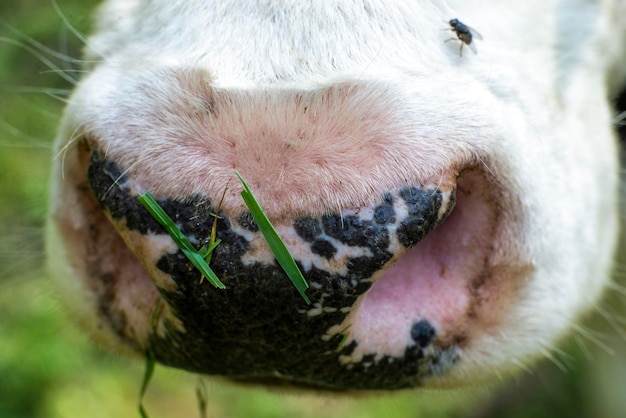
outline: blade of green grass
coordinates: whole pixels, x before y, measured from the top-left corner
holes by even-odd
[[[198,406],[201,418],[207,418],[207,414],[208,396],[206,385],[203,379],[199,377],[197,382],[196,389],[196,397],[198,402]]]
[[[235,173],[243,185],[244,189],[241,193],[243,199],[267,243],[278,262],[308,305],[312,302],[305,293],[309,286],[300,270],[280,237],[243,178],[238,172]]]
[[[207,264],[211,263],[210,262],[213,251],[221,242],[222,241],[218,238],[215,242],[211,243],[208,247],[204,246],[198,250],[199,254],[204,258]]]
[[[149,349],[146,353],[146,363],[143,381],[140,392],[139,401],[139,407],[138,405],[140,416],[143,418],[148,418],[148,414],[147,414],[143,405],[143,398],[147,389],[149,383],[153,375],[155,367],[156,362],[154,356]]]
[[[219,218],[219,214],[223,204],[226,194],[228,190],[228,184],[224,190],[215,214],[213,213],[214,219],[211,230],[209,245],[206,256],[204,257],[208,265],[210,261],[213,249],[222,241],[216,238],[217,230],[217,222]]]
[[[350,335],[348,331],[352,324],[350,324],[338,333],[343,336],[336,350],[338,352],[342,350],[345,345],[346,342]]]
[[[139,196],[139,201],[154,218],[158,222],[163,226],[184,254],[197,269],[201,272],[203,276],[207,278],[212,285],[221,289],[227,288],[219,279],[206,262],[204,256],[197,250],[193,246],[186,237],[150,194],[147,192]]]
[[[158,323],[164,307],[162,299],[158,299],[154,309],[153,312],[151,319],[152,330],[155,334],[156,333],[158,325]]]
[[[349,336],[349,334],[346,334],[342,335],[342,338],[336,350],[338,352],[342,350],[345,345],[346,342]]]

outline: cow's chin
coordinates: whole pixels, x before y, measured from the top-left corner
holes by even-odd
[[[463,384],[469,369],[473,380],[491,373],[482,369],[478,343],[504,333],[509,307],[514,305],[521,285],[533,273],[529,263],[521,258],[516,244],[522,223],[505,187],[479,165],[467,166],[444,184],[403,185],[373,198],[373,205],[320,216],[303,213],[275,224],[310,286],[305,295],[312,301],[308,305],[277,264],[250,214],[219,208],[219,196],[156,197],[158,201],[197,248],[208,243],[218,208],[217,237],[222,240],[213,253],[210,265],[227,289],[216,289],[201,276],[159,224],[143,208],[137,198],[143,192],[141,176],[133,177],[132,170],[119,166],[100,151],[82,142],[68,153],[63,170],[66,179],[57,181],[50,244],[53,266],[70,310],[98,341],[122,351],[138,354],[150,352],[163,364],[200,373],[225,376],[241,382],[339,391],[400,389],[421,386],[431,381],[451,386]]]

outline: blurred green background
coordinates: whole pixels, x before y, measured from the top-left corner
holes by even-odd
[[[0,7],[0,418],[139,417],[137,410],[138,395],[143,375],[143,363],[107,353],[92,345],[86,337],[73,327],[57,301],[44,269],[43,232],[47,201],[48,171],[52,158],[51,145],[63,103],[72,86],[37,55],[41,54],[75,78],[79,76],[79,66],[49,54],[44,48],[75,58],[80,58],[81,41],[66,27],[50,0],[2,0]],[[477,392],[448,394],[407,392],[396,395],[353,399],[327,398],[298,394],[269,393],[261,389],[236,388],[212,379],[203,379],[208,390],[208,417],[486,417],[626,417],[626,367],[622,319],[614,312],[610,319],[588,324],[550,361],[544,361],[537,369],[499,389],[482,388]],[[144,403],[152,418],[200,417],[196,397],[197,377],[158,366]],[[87,33],[96,2],[92,0],[58,0],[63,15],[81,33]],[[618,291],[603,305],[606,311],[625,310]],[[492,402],[482,403],[482,393],[491,393]],[[450,411],[449,407],[456,404],[464,405]]]

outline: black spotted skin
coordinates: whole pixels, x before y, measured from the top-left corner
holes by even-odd
[[[394,237],[406,247],[412,246],[443,221],[453,204],[442,210],[442,192],[435,188],[407,187],[384,194],[369,215],[351,214],[328,214],[317,218],[304,216],[292,220],[293,230],[310,249],[311,257],[331,260],[340,253],[340,248],[362,248],[362,255],[344,258],[343,270],[329,271],[314,264],[295,259],[310,286],[306,292],[312,303],[308,306],[276,262],[243,262],[252,245],[244,233],[261,234],[248,211],[231,220],[221,216],[217,223],[217,237],[222,241],[214,250],[210,266],[226,286],[225,290],[216,289],[206,282],[200,282],[198,271],[192,268],[181,251],[162,255],[155,267],[172,277],[176,290],[158,289],[162,297],[183,325],[184,330],[165,321],[165,336],[152,334],[149,339],[150,349],[162,364],[193,371],[252,381],[282,381],[338,390],[407,388],[419,385],[421,380],[452,364],[456,358],[455,346],[441,347],[436,345],[436,332],[426,319],[416,318],[413,328],[406,331],[414,343],[407,345],[403,357],[366,355],[358,362],[347,363],[341,360],[354,351],[358,343],[353,340],[342,346],[342,333],[328,334],[330,328],[342,323],[355,303],[372,285],[371,276],[388,266],[394,255],[390,245]],[[102,207],[112,219],[141,234],[166,234],[165,230],[146,211],[126,183],[132,181],[115,162],[108,160],[102,152],[94,151],[87,174],[89,183]],[[198,248],[209,241],[216,205],[205,196],[195,195],[182,200],[158,200],[161,206]],[[400,204],[407,208],[402,218],[397,208]]]

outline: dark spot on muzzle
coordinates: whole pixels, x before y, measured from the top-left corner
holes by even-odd
[[[311,251],[315,254],[319,255],[328,259],[332,259],[337,252],[337,248],[333,244],[327,240],[321,239],[316,239],[311,245]]]
[[[415,341],[418,346],[423,348],[428,346],[436,335],[436,332],[432,325],[426,320],[420,320],[414,324],[411,330],[411,338]]]
[[[212,256],[210,266],[226,286],[225,290],[216,289],[206,282],[200,282],[200,273],[190,265],[181,251],[163,254],[154,267],[170,276],[175,284],[175,289],[159,287],[160,294],[183,327],[163,319],[164,333],[149,336],[149,348],[160,363],[205,374],[215,374],[248,381],[281,381],[336,390],[349,389],[396,389],[419,385],[422,378],[435,374],[439,363],[453,359],[448,347],[433,347],[434,330],[427,321],[418,319],[408,332],[416,343],[407,345],[403,356],[367,354],[360,361],[349,363],[343,361],[359,344],[353,340],[342,346],[343,334],[329,333],[329,329],[342,323],[356,302],[373,284],[372,279],[444,220],[454,204],[454,191],[449,191],[448,198],[435,186],[421,187],[414,186],[386,192],[377,204],[371,207],[318,217],[304,216],[294,219],[287,225],[302,242],[296,261],[310,286],[307,293],[312,303],[307,305],[273,257],[260,256],[252,251],[262,237],[248,211],[231,219],[221,212],[217,225],[217,238],[221,239]],[[145,235],[167,235],[164,230],[139,203],[136,183],[113,161],[107,159],[103,153],[95,151],[91,157],[88,173],[88,181],[98,201],[115,226]],[[198,249],[209,242],[217,204],[218,197],[194,195],[183,199],[160,199],[157,201]]]

